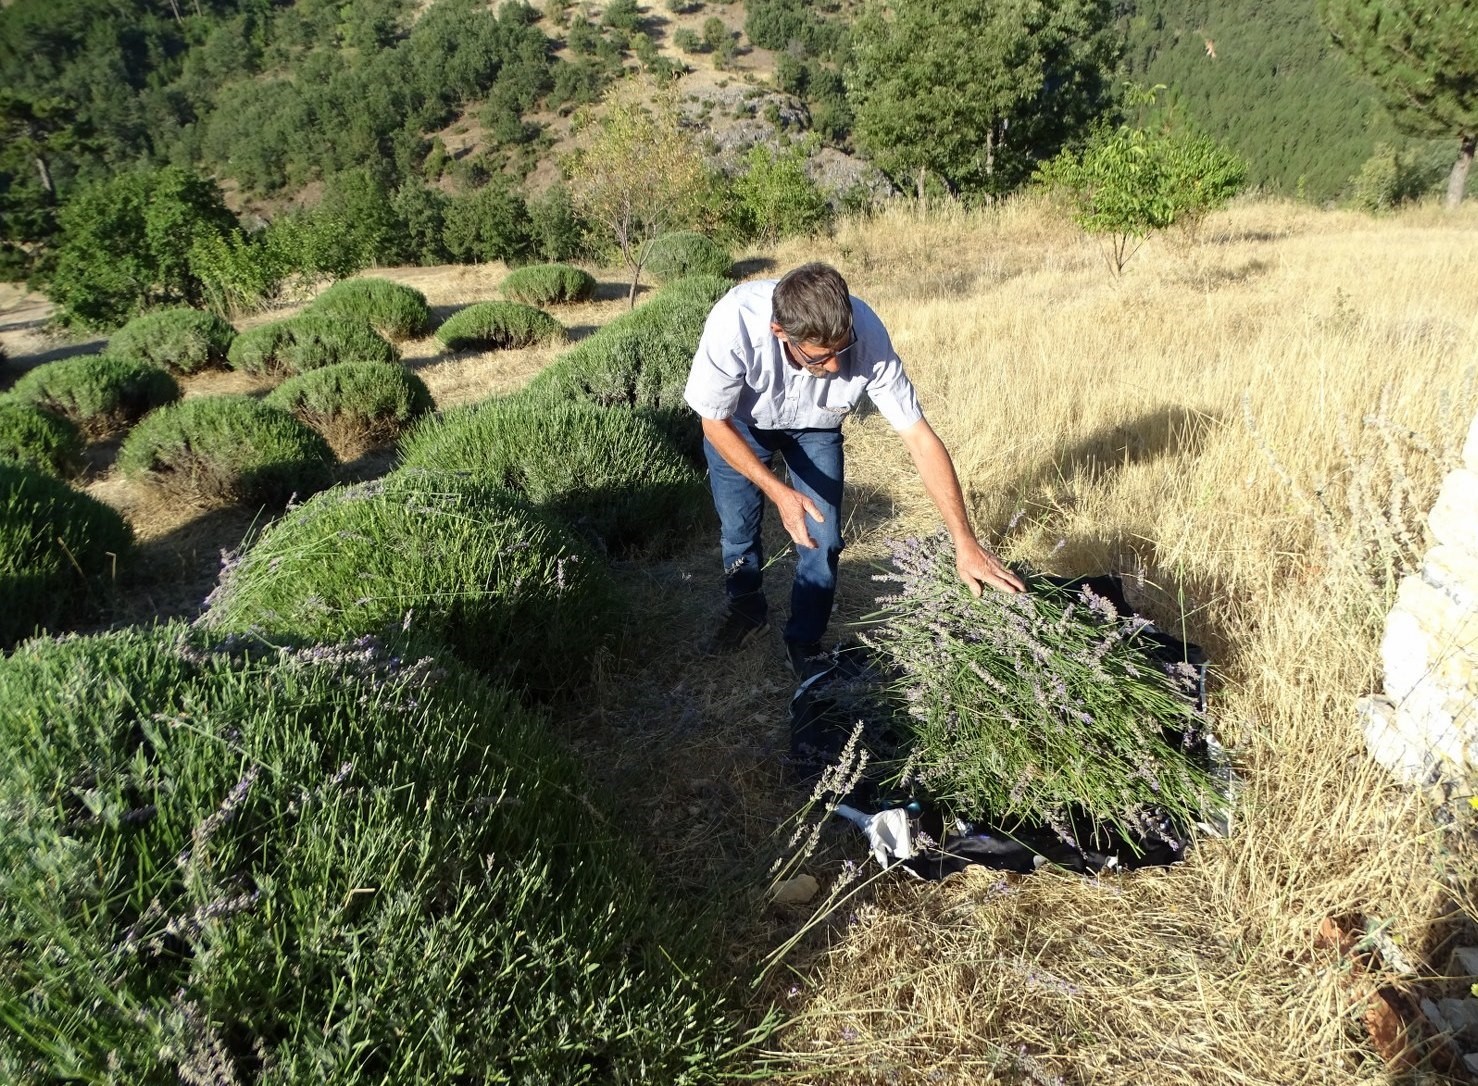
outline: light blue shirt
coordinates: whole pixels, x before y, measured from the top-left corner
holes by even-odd
[[[758,429],[837,429],[866,394],[895,430],[903,430],[924,417],[914,389],[880,319],[864,301],[851,297],[856,345],[840,357],[841,367],[837,374],[818,377],[791,365],[780,340],[771,332],[772,296],[777,280],[758,280],[737,285],[715,304],[706,321],[684,393],[686,402],[702,417],[715,420],[734,419]]]

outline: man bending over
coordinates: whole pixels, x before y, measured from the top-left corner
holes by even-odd
[[[733,652],[769,623],[762,585],[763,551],[761,532],[764,497],[774,503],[798,556],[784,638],[788,661],[798,677],[806,677],[808,662],[819,657],[835,594],[839,554],[844,473],[842,423],[866,394],[902,439],[952,538],[959,578],[978,596],[986,586],[1005,591],[1021,591],[1024,584],[975,538],[949,452],[929,425],[882,321],[863,301],[851,296],[843,276],[827,264],[811,263],[795,268],[780,279],[741,283],[717,302],[708,317],[686,386],[685,400],[701,416],[714,503],[719,515],[728,612],[706,647],[713,654]],[[769,469],[778,453],[787,467],[788,486]]]

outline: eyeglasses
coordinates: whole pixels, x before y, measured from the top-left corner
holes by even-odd
[[[834,359],[840,359],[857,344],[856,332],[853,331],[846,346],[814,357],[806,353],[799,345],[792,341],[787,341],[790,349],[798,360],[798,364],[812,371],[822,369]]]

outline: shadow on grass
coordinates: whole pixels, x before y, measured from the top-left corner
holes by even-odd
[[[740,280],[744,280],[776,269],[778,265],[774,259],[766,257],[752,257],[735,262],[730,269],[730,277]]]
[[[1121,424],[1102,427],[1026,471],[1004,490],[1028,500],[1044,487],[1082,482],[1096,483],[1131,465],[1142,464],[1168,456],[1195,455],[1202,445],[1208,432],[1218,420],[1215,416],[1178,407],[1166,407],[1145,414]]]

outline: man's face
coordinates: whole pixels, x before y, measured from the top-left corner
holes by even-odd
[[[812,376],[825,378],[838,373],[849,351],[856,345],[855,332],[842,342],[835,344],[826,344],[806,341],[799,343],[791,340],[776,322],[771,323],[772,332],[782,343],[783,347],[791,361]]]

